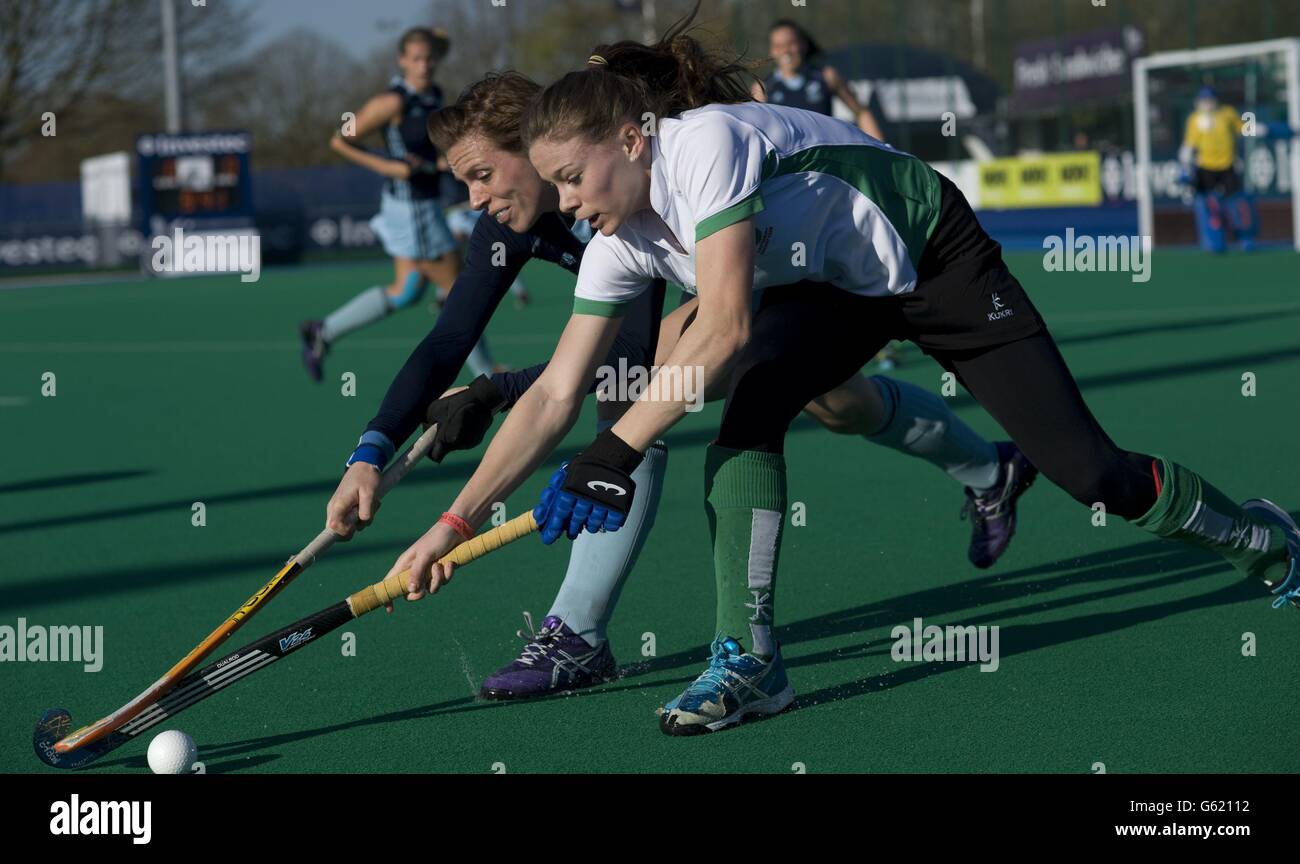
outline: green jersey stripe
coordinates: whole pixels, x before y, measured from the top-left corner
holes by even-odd
[[[737,203],[703,220],[696,225],[696,242],[697,242],[724,228],[749,218],[762,211],[765,206],[760,190],[756,190],[753,194]]]
[[[918,266],[921,254],[938,221],[940,205],[940,186],[936,172],[920,159],[874,146],[850,144],[817,146],[782,157],[774,176],[805,172],[818,172],[839,178],[857,189],[883,212],[907,249],[913,268]]]
[[[575,297],[573,314],[584,314],[610,318],[624,316],[629,301],[622,301],[614,302],[593,300],[579,297]]]

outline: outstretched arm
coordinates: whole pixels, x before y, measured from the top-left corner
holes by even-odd
[[[553,474],[534,511],[544,544],[553,542],[563,534],[574,540],[582,531],[619,530],[630,511],[637,489],[632,474],[655,439],[727,382],[739,355],[749,341],[754,258],[753,220],[744,219],[700,239],[697,244],[697,278],[701,296],[694,322],[686,329],[641,396],[610,429],[598,434],[590,446]]]
[[[493,503],[502,500],[517,488],[551,453],[575,423],[599,364],[605,359],[622,319],[590,315],[574,314],[566,326],[554,355],[543,373],[516,404],[491,442],[479,467],[453,503],[451,510],[475,527],[489,515]]]
[[[694,321],[682,334],[655,377],[668,375],[692,376],[694,387],[657,385],[653,383],[613,428],[613,432],[632,449],[643,453],[655,440],[682,418],[705,393],[718,387],[729,379],[736,357],[749,340],[755,252],[753,220],[744,219],[704,238],[697,242],[697,275],[699,302]]]
[[[606,365],[617,368],[621,358],[629,367],[638,366],[648,368],[654,364],[666,289],[665,281],[657,279],[652,286],[628,304],[625,315],[614,342],[605,361]],[[507,410],[518,402],[523,393],[541,376],[548,364],[542,363],[527,368],[492,374],[490,378],[503,397],[505,404],[502,410]],[[598,381],[593,379],[587,393],[595,392]]]
[[[431,404],[447,406],[439,397],[450,387],[527,256],[524,240],[504,234],[487,220],[480,220],[472,235],[467,260],[433,328],[417,346],[393,380],[375,417],[369,422],[350,459],[348,471],[327,505],[327,527],[345,537],[352,533],[344,518],[351,507],[358,507],[364,526],[373,515],[367,499],[377,482],[378,474],[432,409]],[[451,438],[457,424],[440,415],[438,439],[430,455],[439,462],[443,453],[457,448]],[[505,266],[492,266],[494,255],[493,245],[498,239],[508,243]],[[499,401],[488,398],[487,422],[480,424],[484,432]]]
[[[399,557],[388,574],[410,570],[408,599],[419,599],[426,591],[435,592],[453,577],[454,566],[434,563],[467,537],[459,531],[471,532],[487,518],[494,503],[505,499],[545,460],[575,423],[590,382],[614,340],[621,318],[574,314],[568,323],[545,373],[524,394],[495,435],[480,464],[447,512],[453,516],[441,519]]]
[[[471,236],[464,264],[433,327],[411,354],[392,382],[377,413],[366,428],[366,433],[377,432],[387,438],[393,448],[400,446],[425,419],[430,404],[451,387],[475,344],[483,334],[510,285],[530,257],[527,237],[504,231],[491,220],[479,219]],[[505,248],[504,262],[499,259],[498,249]]]

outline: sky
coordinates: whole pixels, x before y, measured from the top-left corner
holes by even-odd
[[[252,4],[254,39],[251,48],[255,49],[297,28],[304,28],[339,42],[359,59],[368,55],[376,46],[394,45],[402,31],[411,26],[438,24],[430,20],[433,3],[429,0],[261,0]]]

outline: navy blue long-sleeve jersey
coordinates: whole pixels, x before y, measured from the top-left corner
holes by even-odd
[[[518,234],[486,215],[478,220],[471,236],[464,265],[431,331],[419,343],[390,385],[378,412],[365,429],[380,432],[397,448],[423,423],[429,404],[449,388],[525,263],[534,258],[551,262],[577,274],[585,244],[570,232],[571,221],[554,212],[542,215],[530,231]],[[659,282],[630,305],[606,362],[615,366],[622,357],[629,364],[649,368],[653,363],[664,299],[664,284]],[[540,364],[529,369],[492,376],[511,406],[540,375],[546,364]],[[503,266],[492,263],[498,249],[504,250]]]

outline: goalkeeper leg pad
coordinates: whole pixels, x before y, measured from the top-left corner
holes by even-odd
[[[1217,195],[1201,193],[1195,196],[1194,203],[1198,240],[1201,247],[1207,251],[1221,253],[1226,251],[1222,209],[1222,203]]]
[[[1253,201],[1250,197],[1243,193],[1237,193],[1227,198],[1223,205],[1237,241],[1244,251],[1253,251],[1257,229],[1257,216]]]

